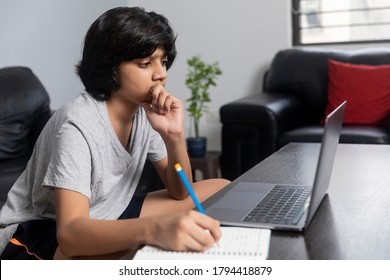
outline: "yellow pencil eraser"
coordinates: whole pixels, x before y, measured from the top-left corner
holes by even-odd
[[[180,164],[178,163],[176,165],[175,163],[175,168],[178,172],[179,171],[182,169]]]

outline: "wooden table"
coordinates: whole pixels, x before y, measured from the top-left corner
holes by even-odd
[[[339,144],[332,175],[329,190],[307,230],[303,233],[276,231],[272,231],[269,259],[390,259],[390,145]],[[240,181],[257,181],[302,184],[312,184],[319,152],[319,144],[305,143],[291,143],[286,146],[236,179],[226,188],[205,202],[204,207],[212,202],[216,197],[221,195]]]
[[[203,157],[190,157],[190,161],[193,171],[198,170],[202,173],[202,179],[219,178],[219,163],[220,153],[218,152],[206,152],[205,156]],[[193,178],[197,181],[199,181],[194,174]]]

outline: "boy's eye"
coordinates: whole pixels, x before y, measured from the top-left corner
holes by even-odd
[[[140,62],[139,65],[141,68],[148,68],[146,67],[150,66],[151,62]]]
[[[168,60],[169,59],[165,59],[161,61],[161,63],[165,68],[167,66]]]

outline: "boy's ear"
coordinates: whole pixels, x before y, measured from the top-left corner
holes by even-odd
[[[118,70],[119,70],[118,68],[114,66],[112,72],[112,79],[114,83],[115,83],[117,88],[121,87],[120,86],[120,83],[118,75]]]

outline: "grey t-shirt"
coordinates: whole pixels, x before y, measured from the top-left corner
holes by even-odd
[[[7,201],[0,211],[0,254],[20,222],[36,219],[55,219],[55,205],[53,188],[62,188],[78,192],[88,197],[90,204],[90,217],[96,219],[117,219],[127,207],[137,187],[145,162],[147,158],[153,162],[163,159],[167,154],[164,142],[161,137],[151,126],[147,119],[145,111],[140,107],[134,118],[130,142],[128,150],[124,148],[117,137],[109,119],[106,103],[95,100],[87,94],[81,94],[58,110],[48,122],[37,141],[33,154],[25,170],[15,183],[8,195]]]

